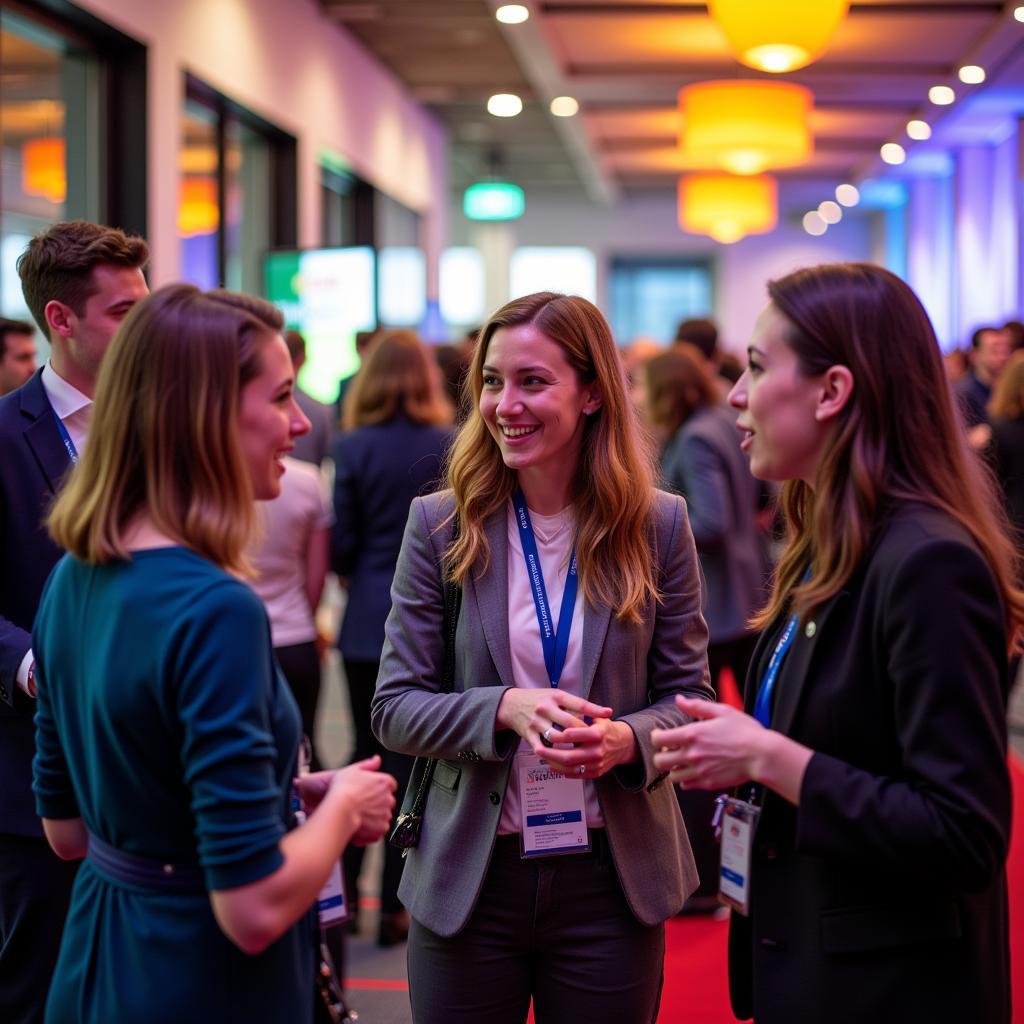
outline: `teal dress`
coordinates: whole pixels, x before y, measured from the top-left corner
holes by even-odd
[[[82,818],[89,832],[121,851],[159,861],[200,865],[208,890],[229,889],[265,878],[283,863],[279,842],[293,823],[290,796],[300,738],[299,711],[274,662],[267,616],[257,596],[244,584],[192,551],[176,547],[137,552],[130,560],[90,566],[65,555],[48,580],[33,634],[39,692],[34,787],[38,815],[53,819]],[[253,957],[240,951],[217,926],[207,894],[172,894],[116,882],[87,857],[78,873],[46,1012],[46,1024],[145,1024],[303,1022],[311,1021],[316,923],[313,911],[262,953]]]

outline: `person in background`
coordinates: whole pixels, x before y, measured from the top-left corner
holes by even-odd
[[[73,461],[86,447],[97,374],[114,334],[133,305],[149,292],[142,269],[148,260],[147,242],[116,229],[83,221],[58,222],[32,239],[17,262],[26,304],[52,346],[48,363],[21,387],[0,398],[0,779],[0,1013],[0,1021],[36,1024],[41,1021],[69,901],[75,868],[56,857],[48,846],[34,808],[31,789],[36,685],[31,631],[46,578],[62,554],[41,526],[45,512]]]
[[[711,376],[723,399],[731,384],[719,374],[719,360],[720,356],[718,327],[713,320],[701,318],[685,319],[679,324],[674,341],[675,345],[691,345],[699,352],[704,360],[707,373]]]
[[[1024,351],[1017,351],[1011,357],[994,390],[988,409],[992,435],[989,451],[996,475],[1001,485],[1006,513],[1014,528],[1017,547],[1024,551]]]
[[[720,402],[716,384],[709,374],[701,352],[688,344],[677,345],[646,363],[646,414],[657,437],[663,439],[660,461],[663,486],[685,498],[705,584],[703,610],[709,632],[708,659],[711,683],[720,692],[720,672],[727,667],[742,687],[757,638],[748,623],[764,602],[769,571],[766,539],[760,527],[760,489],[736,443],[735,412]],[[709,912],[718,909],[718,848],[711,826],[715,795],[698,791],[677,792],[702,883],[686,905],[685,912]]]
[[[341,434],[334,447],[335,478],[334,491],[335,522],[332,547],[332,567],[347,584],[348,599],[338,641],[347,680],[355,737],[354,762],[378,753],[403,790],[411,772],[412,758],[384,749],[373,735],[370,724],[370,705],[378,675],[386,619],[391,606],[390,591],[410,502],[438,486],[453,413],[441,390],[440,373],[429,350],[412,330],[381,331],[366,352],[361,370],[346,394]],[[403,864],[401,850],[385,847],[377,940],[384,947],[404,939],[409,922],[397,894]],[[361,849],[351,847],[345,856],[346,886],[355,904],[362,859]]]
[[[39,677],[33,790],[49,843],[62,859],[86,858],[77,878],[47,1008],[47,1024],[130,1024],[237,1019],[252,1022],[311,1021],[317,895],[348,841],[375,841],[390,821],[395,784],[375,758],[341,771],[299,776],[300,721],[296,706],[274,662],[266,611],[241,578],[258,501],[278,495],[284,455],[309,425],[293,399],[293,372],[277,309],[260,299],[172,284],[139,303],[120,329],[99,377],[91,442],[49,515],[48,530],[66,554],[49,579],[34,630]],[[299,806],[309,819],[298,825]]]
[[[1010,342],[1011,352],[1012,353],[1024,348],[1024,323],[1019,320],[1009,320],[1003,326],[1003,331],[1007,333]]]
[[[343,407],[346,393],[348,389],[355,380],[359,372],[358,367],[355,372],[339,381],[338,394],[334,404],[335,422],[340,423],[343,416]],[[376,330],[361,330],[355,332],[354,339],[355,354],[361,365],[367,350],[376,335]]]
[[[258,524],[257,539],[249,553],[254,574],[251,585],[263,602],[269,616],[274,653],[298,705],[304,734],[309,739],[312,770],[319,770],[321,763],[315,743],[316,719],[321,686],[321,666],[315,617],[329,565],[330,531],[335,517],[318,467],[288,455],[281,461],[285,471],[278,496],[257,506]]]
[[[32,325],[24,321],[0,317],[0,397],[20,387],[31,378],[36,369],[35,329]]]
[[[447,476],[452,490],[413,501],[398,566],[372,717],[376,734],[389,749],[439,759],[417,846],[409,851],[400,892],[412,915],[408,955],[410,996],[416,1024],[522,1024],[532,1007],[538,1024],[572,1021],[654,1021],[661,996],[665,922],[696,886],[696,872],[675,799],[652,764],[651,729],[684,721],[672,700],[679,692],[709,699],[699,571],[683,499],[657,491],[610,328],[596,307],[580,297],[541,292],[512,301],[496,312],[481,333],[470,374],[475,406],[454,443]],[[440,693],[446,644],[443,633],[445,575],[464,591],[454,643],[453,693]]]
[[[965,428],[970,432],[972,447],[981,448],[988,439],[988,430],[975,432],[974,428],[988,424],[987,408],[993,389],[1011,354],[1010,337],[1003,329],[991,326],[984,326],[975,330],[971,338],[970,371],[954,384],[954,390],[959,403]]]
[[[732,913],[729,954],[731,1000],[736,1017],[769,1024],[803,1021],[1010,1021],[1006,865],[1012,801],[1007,759],[1007,653],[1024,626],[1024,594],[1016,587],[1015,556],[991,480],[968,447],[944,375],[936,336],[919,299],[901,279],[875,264],[837,264],[800,270],[767,285],[770,301],[753,330],[748,368],[731,393],[742,445],[755,477],[785,482],[781,499],[791,533],[768,602],[755,621],[763,629],[746,688],[746,710],[686,699],[677,703],[698,721],[654,734],[655,764],[686,788],[736,791],[724,820],[730,869],[721,886],[748,914]],[[743,846],[743,823],[757,831]]]
[[[961,380],[968,372],[970,364],[967,355],[963,349],[955,348],[944,355],[943,364],[947,379],[952,385]]]
[[[319,466],[329,454],[333,440],[335,418],[331,407],[315,399],[296,384],[295,391],[295,400],[310,424],[309,432],[296,438],[292,458]],[[296,381],[300,371],[306,360],[306,341],[299,331],[288,329],[283,334],[291,358]]]
[[[456,411],[456,418],[460,423],[468,414],[468,399],[464,386],[472,354],[463,346],[449,344],[434,346],[433,353],[440,370],[446,395],[450,404]]]

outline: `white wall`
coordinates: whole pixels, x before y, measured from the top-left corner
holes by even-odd
[[[607,306],[607,277],[612,257],[622,255],[710,257],[714,269],[716,306],[714,315],[719,324],[724,347],[743,352],[757,316],[767,300],[766,281],[803,266],[827,262],[869,259],[870,247],[868,217],[849,215],[818,239],[807,235],[798,222],[780,218],[780,228],[766,236],[751,236],[727,247],[681,231],[677,224],[675,199],[667,197],[627,198],[610,210],[580,199],[530,194],[524,217],[508,226],[510,247],[525,245],[580,245],[592,249],[597,256],[599,305]],[[472,244],[475,227],[458,212],[453,213],[451,224],[453,244]]]
[[[151,268],[154,285],[175,280],[181,266],[176,224],[180,127],[186,71],[298,139],[299,245],[310,246],[320,243],[319,151],[326,149],[345,159],[360,176],[423,216],[423,236],[435,294],[437,257],[446,240],[447,194],[446,131],[435,117],[413,102],[395,79],[348,34],[322,16],[314,0],[77,0],[79,6],[148,46],[149,180],[149,238],[153,252]]]

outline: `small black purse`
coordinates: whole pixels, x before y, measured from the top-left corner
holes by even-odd
[[[389,844],[403,851],[403,857],[418,844],[425,805],[437,762],[436,758],[417,757],[395,826],[388,839]],[[455,637],[461,605],[462,588],[443,577],[442,585],[444,616],[443,620],[444,654],[440,693],[450,693],[454,690],[455,657]],[[459,521],[456,515],[452,525],[451,542],[455,541],[459,534]]]

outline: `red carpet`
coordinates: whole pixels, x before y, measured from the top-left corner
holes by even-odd
[[[659,1024],[734,1024],[736,1019],[729,1008],[726,959],[727,923],[698,918],[677,918],[668,923],[664,989]],[[1015,1024],[1024,1024],[1024,761],[1011,754],[1010,765],[1014,789],[1014,828],[1008,864],[1011,939],[1011,957]]]

